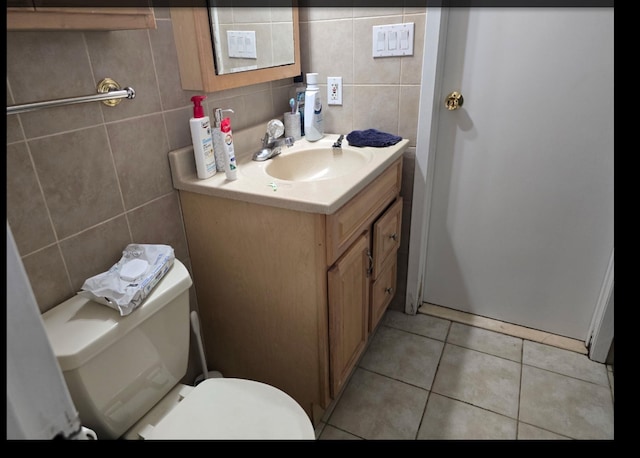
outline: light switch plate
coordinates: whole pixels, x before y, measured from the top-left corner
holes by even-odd
[[[407,56],[413,55],[414,29],[414,23],[405,23],[401,24],[397,24],[374,26],[372,28],[372,57]]]
[[[228,58],[244,58],[257,59],[257,54],[256,35],[255,31],[227,31]]]

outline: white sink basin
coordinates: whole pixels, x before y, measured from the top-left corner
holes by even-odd
[[[323,138],[315,142],[309,142],[303,137],[290,147],[283,147],[279,155],[265,161],[253,161],[255,142],[242,151],[237,145],[236,156],[238,163],[238,180],[228,181],[225,173],[216,173],[213,177],[202,180],[197,178],[193,151],[193,147],[189,146],[170,152],[169,156],[174,186],[179,190],[298,211],[326,214],[332,214],[354,196],[402,155],[408,146],[409,141],[405,139],[393,146],[382,148],[364,147],[360,148],[349,145],[347,139],[343,140],[341,149],[334,150],[332,146],[338,139],[340,135],[327,133]],[[264,135],[263,125],[241,133],[234,131],[234,137],[259,138]]]
[[[345,147],[340,148],[318,147],[276,156],[265,166],[265,172],[271,177],[283,180],[301,182],[325,180],[344,176],[360,169],[368,164],[372,158],[372,152],[368,150],[362,150]]]

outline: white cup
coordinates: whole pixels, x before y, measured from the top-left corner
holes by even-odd
[[[299,112],[293,113],[287,111],[284,115],[285,136],[293,137],[296,141],[301,139],[301,118]]]

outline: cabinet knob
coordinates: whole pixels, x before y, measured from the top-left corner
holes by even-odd
[[[385,292],[388,294],[393,294],[394,290],[394,289],[390,287],[386,287],[388,288],[385,288]]]
[[[389,236],[389,238],[395,241],[397,241],[397,235],[398,234],[394,233],[393,234]]]

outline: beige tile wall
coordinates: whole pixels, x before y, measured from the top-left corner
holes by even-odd
[[[198,92],[181,90],[169,11],[156,7],[157,30],[94,32],[7,32],[7,105],[96,93],[96,83],[106,76],[135,89],[136,97],[111,108],[95,102],[7,116],[7,217],[42,313],[75,294],[87,277],[103,272],[116,262],[127,243],[161,243],[173,245],[177,258],[189,266],[189,255],[177,192],[173,190],[167,153],[190,144],[188,121],[192,114],[190,98]],[[326,131],[346,134],[355,129],[377,128],[412,140],[405,158],[402,194],[405,201],[398,283],[399,292],[391,308],[403,309],[415,148],[426,8],[312,8],[300,10],[303,73],[319,72],[322,91],[326,94],[326,76],[343,76],[343,105],[326,107]],[[287,111],[293,81],[289,79],[209,94],[204,106],[210,115],[215,107],[233,108],[232,123],[239,144],[252,144],[253,139],[243,138],[243,132]],[[414,57],[371,58],[371,29],[372,25],[415,22]]]

